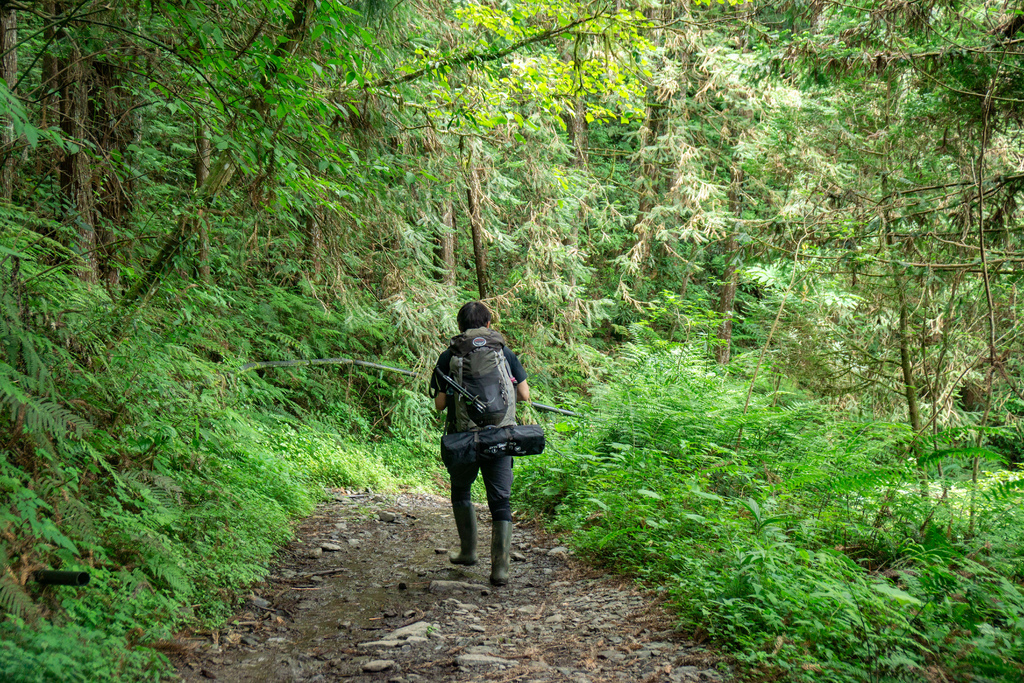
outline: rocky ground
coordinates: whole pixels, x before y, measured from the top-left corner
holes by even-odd
[[[533,529],[516,528],[513,540],[512,581],[503,588],[489,586],[489,517],[485,506],[480,506],[480,565],[456,568],[447,561],[447,549],[458,545],[448,500],[430,496],[356,494],[339,491],[304,522],[272,573],[237,614],[218,631],[182,635],[177,671],[187,681],[330,681],[377,682],[482,681],[556,683],[728,681],[730,675],[716,667],[721,658],[673,632],[670,617],[650,598],[624,582],[593,571],[573,560],[570,550]]]

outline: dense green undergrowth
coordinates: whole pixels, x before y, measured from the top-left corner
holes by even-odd
[[[860,681],[1019,681],[1024,674],[1024,563],[1021,559],[1024,518],[1020,496],[996,477],[973,488],[954,475],[965,453],[933,456],[928,470],[934,476],[940,461],[948,478],[930,482],[931,496],[922,497],[914,459],[907,457],[910,434],[904,425],[850,421],[810,401],[756,385],[747,410],[748,383],[729,378],[696,347],[652,343],[634,347],[623,359],[615,381],[596,400],[592,422],[560,425],[561,437],[544,455],[525,461],[516,476],[519,508],[552,515],[556,526],[571,531],[580,553],[593,560],[637,575],[670,595],[684,629],[724,646],[753,680]]]
[[[309,513],[328,487],[434,490],[440,484],[438,461],[426,438],[434,423],[425,396],[378,374],[327,368],[235,374],[246,360],[334,356],[364,350],[384,333],[382,322],[333,314],[308,300],[301,288],[261,287],[160,292],[144,310],[118,311],[101,288],[83,286],[73,275],[49,269],[44,245],[13,241],[3,268],[8,285],[0,294],[0,381],[7,406],[3,428],[9,436],[0,461],[0,509],[0,612],[0,679],[14,681],[91,681],[161,679],[169,669],[157,646],[182,628],[212,624],[236,604],[240,592],[263,576],[276,550],[292,536],[292,521]],[[28,577],[40,568],[88,570],[92,579],[85,588],[41,587]],[[373,423],[387,423],[391,437],[381,441]]]
[[[326,366],[236,372],[245,361],[356,356],[413,367],[436,352],[411,336],[398,345],[399,326],[357,298],[326,307],[303,279],[281,286],[235,278],[232,285],[158,289],[144,307],[120,308],[101,287],[82,285],[57,245],[9,225],[0,271],[0,394],[6,404],[0,494],[11,503],[0,509],[0,611],[0,677],[16,681],[160,679],[169,668],[156,646],[182,628],[214,624],[263,573],[277,548],[291,536],[291,521],[311,511],[326,487],[437,490],[445,480],[436,456],[436,418],[420,386],[361,368]],[[973,488],[964,459],[992,451],[964,448],[974,431],[940,434],[920,461],[930,475],[925,498],[905,425],[852,421],[772,383],[756,383],[748,405],[748,383],[729,378],[710,357],[706,339],[672,346],[648,336],[610,361],[584,344],[561,356],[562,368],[542,360],[558,354],[537,328],[530,373],[535,391],[600,373],[614,379],[594,391],[591,422],[553,424],[550,451],[517,466],[519,508],[552,515],[556,524],[573,531],[582,553],[660,585],[673,598],[685,628],[725,645],[754,678],[850,681],[923,679],[1019,681],[1024,653],[1021,541],[1024,519],[1014,475],[1002,470]],[[86,588],[41,588],[28,577],[46,567],[89,570],[92,580]],[[740,356],[733,367],[749,369],[754,363]]]

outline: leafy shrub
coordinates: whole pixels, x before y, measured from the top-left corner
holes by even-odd
[[[102,630],[77,626],[57,626],[44,622],[36,629],[25,628],[23,623],[16,621],[0,623],[0,679],[23,683],[51,683],[129,680],[160,680],[171,678],[163,672],[170,666],[163,656],[149,649],[132,647],[124,637],[109,635]]]
[[[783,674],[793,681],[920,681],[925,671],[936,667],[952,680],[1020,680],[1024,637],[1018,564],[999,559],[1017,556],[1023,523],[1017,499],[990,502],[974,512],[975,524],[985,535],[969,539],[970,489],[945,483],[946,497],[921,498],[914,464],[904,456],[905,426],[848,422],[811,403],[797,402],[780,409],[768,392],[755,393],[746,410],[747,387],[718,373],[699,349],[655,342],[632,347],[616,374],[622,378],[604,389],[587,424],[561,423],[549,452],[523,461],[515,491],[520,508],[554,515],[553,524],[571,531],[582,555],[666,587],[685,627],[725,645],[748,670],[770,678]]]

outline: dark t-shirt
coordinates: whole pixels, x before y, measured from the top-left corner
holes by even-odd
[[[503,352],[510,369],[512,376],[513,386],[528,379],[527,373],[515,354],[507,347],[503,347]],[[430,395],[434,397],[437,393],[448,392],[448,383],[433,372],[430,383]],[[439,357],[436,364],[436,368],[446,375],[450,375],[450,362],[453,354],[450,349],[446,349]],[[452,401],[448,400],[448,414],[446,422],[446,432],[451,434],[454,430],[454,410],[450,410]]]

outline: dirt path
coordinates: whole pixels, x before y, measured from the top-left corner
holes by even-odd
[[[512,575],[509,587],[489,587],[489,517],[485,506],[478,507],[481,564],[463,569],[449,564],[445,550],[458,544],[448,500],[430,496],[347,494],[339,491],[302,524],[296,539],[282,554],[279,565],[234,618],[216,632],[182,639],[185,649],[177,667],[183,680],[330,682],[481,681],[556,683],[728,681],[729,677],[713,668],[718,658],[693,643],[680,639],[671,629],[671,618],[644,596],[619,580],[600,577],[575,563],[566,548],[530,529],[514,529]]]

